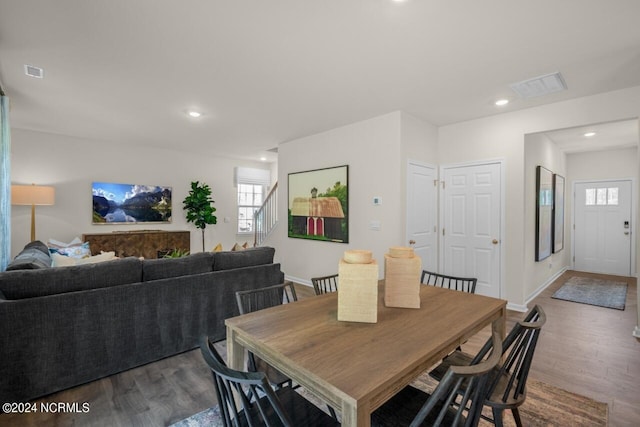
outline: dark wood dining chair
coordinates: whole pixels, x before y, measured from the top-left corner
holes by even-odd
[[[518,408],[524,403],[526,396],[526,383],[542,326],[546,323],[546,315],[541,306],[537,305],[530,310],[522,321],[517,322],[506,337],[502,345],[503,362],[497,367],[490,380],[488,394],[483,404],[492,408],[493,419],[482,416],[497,426],[503,426],[503,413],[506,408],[511,410],[517,426],[521,427],[522,424]],[[475,357],[461,351],[456,351],[445,358],[443,362],[430,373],[433,378],[438,379],[443,378],[450,365],[466,365],[473,364],[482,358],[492,346],[489,339]]]
[[[315,293],[317,295],[325,294],[326,293],[337,292],[338,288],[338,274],[333,275],[311,278]]]
[[[491,339],[492,348],[496,349],[484,360],[471,365],[461,366],[450,366],[431,395],[412,386],[407,386],[379,408],[371,416],[371,427],[432,426],[477,426],[479,422],[484,399],[486,398],[488,383],[491,374],[500,360],[501,338],[499,332],[494,332]],[[457,406],[452,405],[455,401],[459,402]]]
[[[267,378],[263,372],[243,372],[228,368],[210,340],[205,336],[200,339],[200,348],[204,359],[212,372],[218,404],[225,427],[256,426],[279,426],[292,427],[307,426],[311,427],[320,426],[340,426],[339,422],[318,408],[289,386],[275,390],[271,387]]]
[[[469,278],[450,276],[424,270],[422,271],[421,280],[421,284],[436,286],[461,291],[471,293],[475,293],[477,278]]]
[[[293,283],[289,281],[279,284],[256,289],[236,292],[236,296],[237,304],[240,314],[244,314],[276,306],[286,303],[297,301],[297,297]],[[285,385],[292,385],[292,380],[258,357],[249,352],[248,357],[248,370],[252,372],[264,372],[267,376],[271,383],[277,387],[281,387]]]

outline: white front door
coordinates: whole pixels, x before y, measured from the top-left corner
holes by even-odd
[[[414,247],[414,252],[421,258],[422,268],[426,270],[435,271],[437,264],[436,237],[437,227],[436,173],[435,168],[409,160],[407,168],[407,237],[406,246]]]
[[[627,180],[617,181],[585,182],[575,183],[574,204],[574,269],[581,271],[627,276],[631,276],[631,181]]]
[[[443,167],[441,175],[443,182],[441,191],[442,221],[442,246],[441,273],[454,276],[478,278],[476,293],[493,297],[501,297],[501,258],[502,200],[502,190],[501,163],[492,163],[461,166]]]

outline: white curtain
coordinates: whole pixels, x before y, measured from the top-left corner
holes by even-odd
[[[10,260],[11,252],[11,195],[10,154],[11,156],[10,143],[9,112],[9,98],[3,95],[0,98],[0,271],[5,271]]]

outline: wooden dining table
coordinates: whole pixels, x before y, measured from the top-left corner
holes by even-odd
[[[380,281],[378,296],[378,315],[376,324],[337,321],[337,293],[325,294],[227,319],[227,354],[230,368],[245,370],[245,350],[249,350],[279,370],[313,394],[341,412],[342,426],[370,426],[370,414],[418,376],[476,333],[489,325],[505,337],[506,301],[494,298],[430,286],[422,285],[420,291],[421,304],[419,309],[384,307],[384,282]]]

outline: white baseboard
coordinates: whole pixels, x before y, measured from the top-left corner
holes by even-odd
[[[632,335],[637,338],[640,338],[640,325],[637,325],[634,330]]]
[[[312,284],[310,280],[306,279],[299,278],[292,276],[286,275],[285,273],[285,280],[291,281],[295,283],[302,284],[307,286],[312,287]]]
[[[520,312],[527,312],[528,310],[527,305],[513,304],[515,303],[508,302],[507,305],[507,310],[515,311]]]
[[[535,291],[527,298],[525,304],[529,303],[564,273],[570,268],[565,266],[555,274],[549,278]]]

